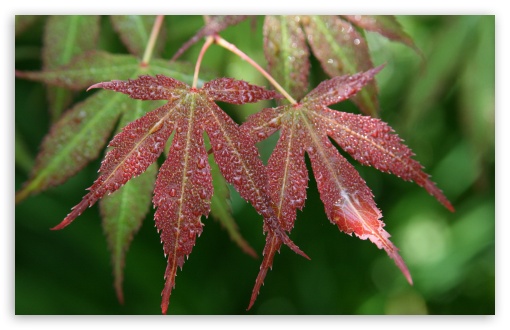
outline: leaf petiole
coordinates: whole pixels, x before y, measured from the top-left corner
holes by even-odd
[[[213,42],[214,41],[212,36],[206,37],[206,41],[202,48],[200,52],[196,63],[192,87],[195,88],[197,87],[198,78],[198,74],[203,57],[206,51]]]
[[[157,15],[151,33],[150,37],[145,50],[141,64],[141,66],[146,66],[149,64],[156,42],[164,17],[164,15]]]
[[[265,77],[291,104],[297,104],[297,101],[292,98],[278,82],[258,64],[246,54],[240,50],[234,45],[230,43],[218,35],[214,35],[214,42],[219,45],[223,47],[237,55],[241,58],[246,61],[251,65]]]

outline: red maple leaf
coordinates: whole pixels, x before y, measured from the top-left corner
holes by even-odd
[[[279,97],[277,93],[245,82],[227,78],[221,78],[205,83],[201,89],[193,88],[175,79],[159,75],[155,77],[142,76],[135,80],[102,82],[88,88],[102,88],[124,93],[135,99],[148,100],[167,100],[167,103],[126,126],[109,144],[110,149],[102,163],[99,177],[89,189],[90,191],[63,221],[52,229],[62,229],[68,225],[87,208],[105,195],[114,192],[132,178],[141,174],[159,157],[173,132],[172,144],[166,160],[161,167],[155,184],[153,202],[156,208],[155,220],[168,262],[165,274],[166,283],[162,295],[162,312],[166,313],[178,266],[182,268],[185,258],[189,256],[195,243],[196,236],[201,234],[203,225],[200,219],[202,215],[208,216],[213,189],[211,173],[204,137],[206,131],[215,159],[223,176],[264,218],[265,227],[269,232],[296,252],[306,257],[288,237],[280,225],[266,189],[267,179],[258,151],[253,142],[226,113],[222,111],[214,101],[241,104]]]
[[[382,171],[394,174],[406,180],[411,180],[423,187],[453,212],[453,207],[442,193],[422,170],[422,166],[412,158],[413,154],[387,124],[376,118],[336,111],[327,107],[332,104],[338,103],[353,96],[381,70],[382,66],[359,74],[339,76],[323,82],[310,92],[298,103],[269,108],[249,117],[241,127],[256,140],[260,141],[279,130],[281,135],[267,165],[268,191],[277,208],[277,214],[283,228],[289,232],[293,228],[297,209],[302,209],[305,203],[308,174],[305,162],[305,151],[309,156],[318,188],[328,219],[342,231],[350,235],[354,234],[362,239],[369,239],[380,248],[384,249],[395,262],[409,282],[412,283],[411,276],[397,249],[389,239],[390,235],[383,229],[384,223],[380,220],[381,214],[374,201],[372,192],[352,165],[339,153],[330,140],[331,137],[345,151],[362,164],[372,166]],[[269,232],[264,250],[264,260],[254,287],[249,307],[253,305],[268,269],[271,267],[275,252],[282,246],[279,238]]]

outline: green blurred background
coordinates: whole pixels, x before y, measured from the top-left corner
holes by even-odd
[[[409,286],[391,259],[373,244],[342,233],[326,219],[313,177],[309,180],[308,196],[304,211],[299,213],[291,237],[313,260],[308,261],[283,247],[266,279],[254,308],[246,310],[260,262],[243,253],[214,219],[204,219],[204,230],[187,262],[178,274],[169,309],[170,314],[495,314],[495,20],[494,16],[398,16],[399,21],[424,54],[424,60],[411,49],[373,33],[366,33],[374,64],[388,63],[377,77],[380,92],[381,118],[394,128],[457,209],[451,214],[419,186],[367,167],[356,166],[373,191],[388,231],[410,269],[415,286]],[[160,304],[166,260],[150,212],[127,254],[124,285],[125,304],[120,306],[115,297],[109,251],[102,231],[97,205],[88,210],[64,231],[50,231],[81,199],[97,176],[98,158],[65,184],[27,199],[15,206],[15,314],[160,314]],[[42,139],[49,130],[51,119],[47,109],[46,88],[41,84],[15,78],[15,186],[17,191],[27,178]],[[217,76],[229,76],[267,86],[265,79],[246,63],[220,47],[212,46],[205,56],[203,67]],[[15,67],[20,70],[40,70],[43,28],[46,17],[41,16],[29,29],[15,36]],[[221,35],[265,66],[262,48],[262,17],[258,17],[256,26],[247,21],[225,31]],[[232,206],[242,234],[260,255],[264,244],[261,217],[233,191]],[[168,16],[165,20],[167,37],[163,58],[169,58],[203,23],[201,16]],[[127,53],[106,17],[102,17],[99,47],[114,53]],[[273,103],[263,102],[255,105],[225,106],[226,111],[240,123],[250,113]],[[312,87],[325,78],[317,62],[313,61]],[[183,59],[194,63],[201,46],[200,42],[184,54]],[[269,155],[277,137],[273,137],[260,145],[265,160]],[[349,102],[334,106],[338,110],[358,112]]]

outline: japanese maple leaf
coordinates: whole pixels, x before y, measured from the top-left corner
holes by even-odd
[[[412,283],[411,276],[395,245],[389,239],[390,235],[383,229],[384,223],[380,220],[381,214],[373,199],[373,194],[353,166],[335,148],[329,138],[333,139],[341,148],[362,164],[372,166],[379,170],[397,175],[405,180],[411,180],[423,187],[449,209],[453,212],[453,207],[442,193],[422,170],[422,166],[417,161],[412,159],[413,154],[409,148],[402,144],[400,139],[387,124],[376,118],[331,110],[328,106],[352,97],[380,71],[382,66],[359,74],[339,76],[323,82],[310,92],[298,103],[266,109],[249,117],[241,127],[256,140],[260,141],[279,130],[280,137],[267,165],[268,191],[277,209],[277,215],[283,228],[289,232],[293,229],[297,209],[302,209],[305,203],[308,175],[305,163],[305,152],[308,154],[321,198],[328,219],[342,231],[350,235],[354,234],[362,239],[369,239],[380,248],[384,249],[395,262],[409,282]],[[281,242],[274,234],[268,233],[264,250],[264,259],[252,295],[248,309],[253,305],[268,269],[271,267],[275,253],[280,248]]]
[[[155,220],[168,262],[165,274],[166,281],[162,295],[162,312],[166,313],[178,266],[182,268],[185,259],[190,253],[197,237],[202,231],[201,215],[208,216],[213,189],[211,171],[204,139],[205,131],[212,147],[214,158],[225,180],[234,186],[241,196],[252,204],[263,217],[265,226],[271,234],[296,252],[306,257],[288,237],[280,225],[269,196],[266,191],[267,178],[256,147],[252,141],[227,114],[220,109],[214,101],[240,104],[279,97],[277,93],[240,81],[229,78],[221,78],[205,83],[201,89],[193,88],[173,78],[158,76],[141,76],[136,80],[103,82],[94,85],[89,88],[101,88],[124,93],[135,99],[146,100],[166,100],[167,103],[126,126],[109,144],[110,149],[102,163],[99,176],[82,200],[55,229],[63,229],[85,210],[106,194],[113,193],[132,178],[141,174],[159,157],[172,133],[173,137],[167,158],[159,170],[154,189],[153,203],[156,208]]]
[[[110,79],[130,79],[140,75],[163,74],[191,83],[193,76],[189,74],[194,69],[187,64],[175,61],[170,64],[166,61],[155,58],[149,63],[142,60],[156,16],[145,15],[111,16],[109,21],[130,54],[111,54],[103,51],[95,50],[100,32],[101,20],[99,16],[83,15],[58,15],[48,17],[45,24],[42,54],[43,71],[34,72],[16,72],[17,77],[43,82],[48,85],[48,107],[55,122],[41,144],[37,158],[29,179],[16,194],[16,204],[31,195],[63,183],[79,171],[102,151],[113,131],[118,131],[128,123],[142,116],[149,110],[161,105],[161,101],[146,102],[130,100],[124,95],[112,95],[107,91],[100,91],[75,104],[64,112],[76,93],[85,89],[95,82]],[[99,203],[103,228],[111,254],[115,290],[120,303],[124,301],[122,287],[125,256],[133,238],[137,232],[150,209],[153,188],[157,172],[157,164],[153,164],[145,173]],[[218,207],[220,198],[215,195],[212,199],[211,214],[227,225],[230,234],[245,251],[252,253],[248,245],[240,236],[230,218],[228,211]],[[159,38],[152,55],[158,58],[164,46],[164,37]],[[167,34],[163,25],[159,35]]]

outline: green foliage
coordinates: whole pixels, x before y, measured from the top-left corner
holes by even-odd
[[[413,186],[361,167],[356,167],[372,189],[378,206],[385,213],[385,221],[413,275],[415,286],[410,288],[397,276],[386,258],[377,259],[378,251],[317,225],[326,218],[314,181],[310,181],[306,206],[298,216],[304,219],[291,236],[312,258],[312,263],[284,251],[263,291],[267,298],[249,313],[360,314],[385,313],[494,314],[494,42],[494,17],[398,17],[425,56],[424,64],[413,50],[366,32],[374,63],[388,63],[379,80],[381,117],[393,126],[418,155],[420,160],[457,209],[457,214],[450,214],[431,198]],[[98,217],[98,211],[85,212],[77,223],[62,232],[44,232],[61,218],[95,177],[98,166],[96,159],[113,130],[154,108],[112,93],[98,92],[84,100],[85,94],[73,94],[73,108],[62,116],[62,124],[51,129],[31,175],[26,170],[32,162],[50,121],[46,104],[46,94],[40,85],[16,78],[16,189],[20,200],[31,194],[48,191],[27,199],[16,206],[16,314],[156,313],[153,299],[159,295],[161,284],[153,279],[161,277],[161,246],[152,226],[142,226],[128,256],[125,278],[125,306],[120,308],[107,292],[113,292],[106,274],[109,270],[105,246],[97,229],[89,223]],[[56,84],[79,91],[99,81],[134,78],[142,74],[163,74],[190,83],[192,76],[192,65],[153,59],[147,68],[138,65],[147,38],[139,37],[138,50],[126,41],[122,19],[101,17],[101,29],[111,23],[117,35],[99,32],[98,49],[68,62],[62,70],[44,66],[44,57],[20,56],[38,45],[31,36],[44,36],[43,31],[30,30],[27,26],[38,28],[37,20],[16,19],[16,69],[26,72],[17,76]],[[179,278],[178,290],[173,293],[170,313],[243,314],[258,264],[218,238],[227,235],[213,222],[207,222],[207,229]],[[121,241],[129,240],[140,225],[148,206],[128,210],[138,219],[134,222],[113,211],[121,203],[129,204],[133,197],[151,185],[153,169],[140,185],[112,195],[100,206],[105,229],[113,223],[124,223]],[[263,244],[255,211],[246,207],[235,191],[231,191],[233,216],[245,238],[259,252]],[[217,76],[227,75],[261,84],[241,60],[211,49],[206,55],[203,66],[217,70]],[[261,33],[263,18],[259,17],[257,31],[252,32],[249,19],[233,27],[224,26],[223,36],[261,63],[262,38],[245,38],[249,34]],[[165,26],[180,43],[156,46],[163,58],[170,58],[191,33],[201,28],[200,19],[167,17]],[[109,238],[118,294],[126,244],[117,245]],[[223,199],[214,201],[214,195],[210,207],[227,225],[233,238],[239,237]],[[84,150],[87,158],[77,157],[71,150],[45,147],[53,134],[55,139]],[[316,86],[325,74],[312,58],[309,86]],[[104,133],[96,135],[87,132],[89,117],[104,124]],[[192,46],[178,61],[195,61],[199,47]],[[94,112],[94,101],[111,105],[111,111]],[[268,154],[273,147],[270,141],[259,144],[262,154]],[[473,84],[473,76],[484,77],[487,83]],[[220,183],[221,196],[227,196],[225,183]],[[65,79],[65,72],[75,72],[75,79]],[[238,122],[245,115],[229,111]],[[322,23],[323,18],[307,17],[310,21]],[[442,39],[441,54],[433,51]],[[350,111],[350,106],[342,104],[335,108]],[[459,60],[452,63],[450,54],[458,54]],[[146,21],[146,17],[132,19],[130,23]],[[39,68],[45,69],[44,74],[34,73]],[[133,55],[121,55],[127,48]],[[320,51],[313,54],[321,61]],[[422,71],[426,79],[417,79]],[[51,18],[37,18],[50,23]],[[401,42],[409,44],[403,35]],[[100,60],[89,62],[95,56]]]

